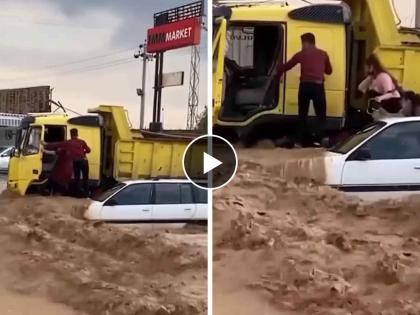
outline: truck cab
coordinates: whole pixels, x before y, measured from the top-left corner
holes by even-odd
[[[121,181],[140,179],[168,178],[173,179],[185,178],[182,161],[185,150],[193,137],[186,137],[163,134],[159,134],[155,137],[145,137],[141,131],[132,131],[126,110],[122,106],[110,105],[101,105],[96,108],[89,109],[89,115],[69,117],[65,114],[32,114],[23,118],[16,137],[16,144],[9,163],[8,182],[8,189],[21,195],[43,191],[46,186],[50,174],[55,164],[55,153],[44,150],[42,143],[58,142],[70,139],[70,130],[74,128],[78,129],[79,137],[84,140],[92,150],[87,156],[89,164],[89,182],[91,187],[109,188]],[[207,180],[207,175],[203,174],[201,159],[208,146],[195,146],[184,168],[192,178]]]
[[[328,4],[314,4],[301,7],[293,7],[285,4],[254,4],[226,6],[218,6],[214,7],[213,60],[213,116],[214,132],[228,136],[234,135],[239,136],[258,131],[268,134],[273,134],[280,130],[284,132],[293,127],[298,117],[298,94],[300,70],[298,66],[281,76],[275,75],[278,65],[284,63],[301,49],[300,35],[309,31],[315,35],[317,47],[326,51],[329,55],[333,70],[332,75],[326,76],[325,85],[327,104],[327,126],[329,130],[338,130],[358,119],[354,112],[365,111],[365,100],[358,95],[357,86],[365,76],[365,60],[369,54],[376,53],[384,65],[397,79],[405,90],[420,91],[420,83],[415,74],[414,65],[420,66],[420,38],[415,30],[397,29],[389,0],[350,0]],[[309,117],[314,117],[313,108]]]
[[[64,141],[70,139],[70,129],[74,128],[78,129],[79,137],[87,142],[91,147],[92,151],[87,156],[90,168],[90,180],[92,185],[99,184],[100,148],[101,147],[93,144],[101,142],[101,118],[97,115],[81,116],[70,118],[64,114],[41,114],[39,115],[29,115],[22,119],[21,125],[17,132],[16,139],[16,143],[9,163],[8,182],[8,188],[21,194],[42,191],[46,186],[47,180],[56,162],[56,156],[50,152],[43,150],[42,143],[51,143]]]

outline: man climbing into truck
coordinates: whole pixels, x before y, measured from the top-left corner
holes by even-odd
[[[325,141],[325,133],[326,111],[327,108],[325,90],[324,86],[325,74],[331,75],[333,71],[327,52],[316,47],[316,40],[314,34],[310,33],[301,34],[302,50],[297,53],[286,63],[279,66],[278,73],[280,77],[285,72],[300,64],[301,73],[298,97],[299,121],[298,129],[296,133],[296,140],[302,144],[307,130],[307,120],[310,103],[312,100],[318,122],[317,131],[316,135],[321,141]],[[284,145],[288,142],[287,139],[282,139],[277,145]]]
[[[70,130],[71,139],[66,141],[68,147],[70,152],[73,159],[73,169],[75,182],[75,186],[78,190],[81,176],[82,174],[82,180],[83,194],[88,197],[89,193],[89,188],[88,184],[89,178],[89,166],[86,154],[90,153],[91,151],[89,147],[84,140],[78,138],[78,129],[74,128]]]
[[[75,192],[79,197],[81,194],[86,197],[89,195],[89,166],[86,154],[90,153],[91,151],[89,147],[84,140],[78,138],[78,130],[74,127],[70,132],[71,139],[65,141],[54,143],[50,143],[44,146],[47,149],[60,151],[66,154],[67,158],[66,160],[70,162],[73,168],[74,182]],[[82,176],[82,191],[80,191],[80,180]]]

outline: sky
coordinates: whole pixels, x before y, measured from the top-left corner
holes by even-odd
[[[145,38],[147,28],[151,27],[153,22],[153,13],[191,2],[191,0],[32,0],[0,0],[0,88],[16,88],[40,85],[49,85],[54,88],[52,98],[79,113],[86,113],[87,109],[102,104],[124,105],[129,112],[129,117],[133,127],[138,127],[139,122],[140,98],[136,93],[141,84],[141,61],[133,58],[134,51]],[[164,89],[162,102],[164,110],[163,117],[165,128],[185,128],[186,124],[190,59],[190,47],[165,53],[164,72],[185,71],[185,86]],[[200,79],[200,112],[207,104],[207,32],[202,31]],[[398,15],[402,20],[404,26],[414,26],[414,0],[394,0]],[[150,122],[153,98],[153,86],[154,62],[148,62],[148,68],[145,123]],[[290,4],[305,4],[300,0],[288,0]],[[310,0],[316,3],[323,0]]]
[[[86,113],[87,109],[103,104],[123,105],[128,111],[131,124],[137,128],[139,124],[140,98],[135,92],[141,85],[141,61],[133,57],[134,53],[146,37],[147,29],[153,26],[153,13],[161,11],[192,2],[192,0],[155,0],[151,1],[139,0],[30,0],[0,0],[0,89],[25,87],[41,85],[50,85],[53,89],[53,99],[79,113]],[[164,72],[185,71],[185,86],[164,88],[162,99],[164,127],[169,129],[186,127],[191,48],[182,48],[165,53]],[[207,34],[203,29],[202,34],[200,72],[200,83],[199,112],[207,105],[207,44],[206,40]],[[145,122],[150,122],[153,99],[154,62],[149,62],[148,67]]]

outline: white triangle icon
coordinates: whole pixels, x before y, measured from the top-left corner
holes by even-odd
[[[204,152],[203,155],[203,174],[205,174],[224,163],[221,161]]]

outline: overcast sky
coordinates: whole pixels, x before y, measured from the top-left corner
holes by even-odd
[[[141,69],[140,61],[133,58],[134,50],[145,38],[147,28],[151,26],[153,13],[191,2],[190,0],[57,0],[0,0],[0,88],[13,88],[40,85],[49,85],[54,88],[53,98],[78,112],[85,113],[86,109],[101,104],[116,104],[123,105],[129,110],[131,123],[138,127],[140,98],[136,94],[136,88],[140,87]],[[168,52],[165,57],[164,72],[185,71],[186,78],[184,87],[174,87],[165,89],[163,94],[164,122],[166,128],[183,128],[186,124],[186,114],[188,91],[190,48]],[[202,36],[200,88],[200,111],[206,105],[207,79],[206,32],[202,31]],[[412,26],[414,22],[414,0],[395,0],[397,11],[405,26]],[[148,64],[148,87],[146,121],[150,121],[153,96],[153,63]],[[292,4],[303,4],[302,0],[288,0]],[[77,62],[84,59],[89,59],[82,63]]]
[[[140,99],[135,92],[141,83],[141,61],[132,57],[138,45],[145,39],[147,29],[153,25],[153,13],[192,2],[191,0],[155,0],[151,1],[129,0],[0,0],[0,88],[14,88],[41,85],[49,85],[54,88],[53,98],[80,113],[86,113],[87,108],[94,107],[100,104],[112,104],[123,105],[129,110],[131,123],[137,128],[139,121],[139,109]],[[164,109],[164,124],[166,128],[185,128],[191,48],[185,48],[165,53],[164,72],[185,71],[186,75],[184,86],[164,89],[162,102]],[[202,31],[200,90],[200,112],[207,104],[207,74],[206,39],[207,33]],[[153,96],[153,85],[154,63],[150,62],[148,66],[148,94],[146,98],[146,122],[150,121]]]

